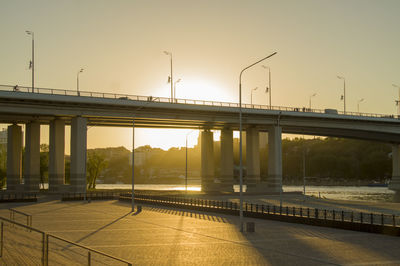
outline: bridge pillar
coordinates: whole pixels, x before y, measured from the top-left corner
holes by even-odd
[[[65,160],[64,156],[65,150],[65,121],[58,119],[50,121],[50,126],[49,149],[49,169],[48,173],[49,181],[49,191],[57,192],[61,191],[64,185],[65,167]]]
[[[251,127],[246,130],[246,182],[247,188],[246,192],[255,192],[257,189],[257,184],[260,183],[260,160],[259,137],[259,129]]]
[[[389,189],[396,191],[395,196],[395,202],[400,202],[400,145],[396,144],[392,144],[392,177],[391,181],[389,185]]]
[[[213,137],[213,133],[209,130],[205,130],[201,132],[201,185],[202,191],[208,192],[213,191],[217,191],[218,189],[214,181],[215,174],[214,169],[214,160]]]
[[[222,129],[221,132],[221,162],[220,179],[221,183],[220,187],[221,191],[226,191],[233,192],[234,170],[233,144],[233,130],[229,129]]]
[[[18,187],[21,182],[22,166],[22,130],[21,126],[15,124],[8,126],[7,135],[7,168],[6,172],[7,176],[7,190],[16,191]]]
[[[81,193],[86,191],[86,164],[87,142],[87,118],[79,117],[73,117],[71,125],[71,166],[70,170],[71,174],[70,179],[71,188],[71,192],[77,192]]]
[[[36,192],[39,190],[40,176],[40,123],[36,122],[31,122],[26,124],[25,147],[24,172],[24,190],[32,192]]]
[[[277,126],[271,126],[268,130],[268,178],[267,180],[268,190],[272,192],[277,192],[281,191],[282,187],[282,132],[282,128]]]

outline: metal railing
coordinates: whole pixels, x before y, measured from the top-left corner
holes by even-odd
[[[119,193],[117,192],[89,192],[85,193],[63,193],[62,196],[61,200],[64,201],[84,200],[101,200],[118,199]]]
[[[67,243],[69,247],[64,247],[58,250],[62,261],[58,261],[55,257],[53,265],[71,263],[71,262],[66,259],[65,253],[66,249],[74,248],[78,248],[86,252],[80,255],[86,257],[85,260],[86,264],[90,266],[92,263],[108,265],[118,263],[130,266],[132,266],[132,263],[122,259],[115,257],[94,249],[84,246],[54,235],[45,233],[45,232],[23,224],[1,217],[0,218],[0,257],[3,263],[7,264],[7,258],[11,258],[14,264],[18,256],[21,264],[26,264],[28,260],[33,264],[38,264],[35,260],[40,260],[40,264],[45,266],[49,265],[49,258],[57,255],[57,251],[51,252],[50,245],[56,244],[50,239],[54,239],[63,243]],[[5,254],[6,234],[6,227],[11,232],[8,237],[10,242],[7,250],[9,254]],[[31,234],[39,234],[40,237],[33,238]],[[93,258],[94,254],[98,256],[96,262]],[[110,260],[110,263],[104,263],[105,258],[106,259]],[[18,240],[25,245],[18,245]],[[75,250],[74,255],[79,255]],[[17,249],[21,253],[16,253]],[[18,230],[19,229],[28,229],[26,230]],[[15,254],[11,254],[13,250]],[[24,240],[17,239],[18,237]],[[41,244],[38,246],[38,241]],[[22,247],[24,250],[20,251]],[[26,254],[22,253],[25,251]],[[38,254],[38,249],[40,250]],[[26,257],[24,261],[24,256]]]
[[[200,105],[222,107],[231,107],[238,108],[240,104],[236,103],[200,100],[184,99],[173,99],[165,97],[144,96],[140,96],[127,94],[81,91],[61,89],[45,88],[40,88],[34,87],[34,93],[55,95],[74,96],[97,98],[140,101],[177,104],[194,105]],[[326,110],[320,109],[314,109],[303,107],[302,108],[294,107],[273,106],[256,104],[242,104],[242,108],[249,109],[256,109],[293,112],[316,113],[327,113]],[[346,111],[346,112],[335,110],[335,114],[353,116],[368,117],[396,119],[396,120],[400,119],[400,116],[395,115],[368,113],[352,112]],[[0,90],[7,91],[13,91],[23,93],[32,93],[32,88],[23,86],[0,85]]]
[[[0,202],[26,202],[37,201],[37,194],[33,193],[13,193],[3,192],[5,193],[0,193]]]
[[[15,218],[15,214],[18,214],[25,217],[26,219],[26,225],[31,227],[32,225],[32,215],[25,213],[11,208],[9,209],[10,213],[10,220],[14,221],[16,220]]]
[[[296,217],[314,219],[355,223],[385,226],[399,227],[400,223],[400,217],[396,215],[392,214],[372,213],[358,212],[339,210],[302,207],[278,206],[274,205],[256,204],[244,202],[243,208],[247,215],[255,214],[268,215],[274,215],[290,217]],[[197,198],[189,198],[177,196],[167,196],[149,195],[135,192],[135,200],[162,205],[169,205],[182,208],[189,207],[192,209],[196,207],[203,209],[216,210],[239,211],[239,205],[237,202],[227,201],[212,200]],[[120,199],[125,200],[131,200],[131,194],[127,193],[121,193]]]

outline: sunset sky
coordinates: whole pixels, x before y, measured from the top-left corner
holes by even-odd
[[[2,0],[0,4],[0,84],[31,86],[31,73],[28,67],[31,56],[31,38],[24,32],[29,29],[35,33],[35,86],[76,90],[76,74],[81,67],[85,70],[80,75],[80,90],[169,97],[170,89],[167,79],[170,71],[169,58],[163,53],[164,49],[173,53],[174,79],[183,79],[177,86],[177,98],[238,102],[238,77],[242,68],[273,52],[279,52],[266,63],[272,70],[272,106],[308,106],[309,96],[316,92],[312,106],[319,109],[332,108],[343,110],[343,103],[340,99],[344,85],[337,75],[346,77],[347,111],[357,111],[357,101],[364,98],[360,106],[360,112],[392,114],[397,112],[395,101],[398,97],[398,91],[392,84],[400,85],[400,0],[340,0],[246,1],[224,0],[202,1],[152,0],[144,1],[122,0]],[[138,129],[135,140],[136,146],[147,145],[164,148],[184,145],[187,130],[161,130]],[[90,128],[88,132],[88,147],[125,146],[131,148],[131,129],[99,128]],[[268,104],[266,90],[267,80],[267,70],[258,65],[243,75],[243,101],[249,103],[251,89],[258,87],[254,94],[253,103]],[[48,133],[43,126],[42,141],[47,142]],[[197,139],[197,131],[190,136],[190,146]]]

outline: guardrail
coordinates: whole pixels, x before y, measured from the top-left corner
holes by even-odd
[[[256,218],[277,220],[281,221],[321,226],[368,232],[379,233],[400,236],[400,226],[399,228],[400,217],[395,215],[390,214],[369,213],[346,211],[340,210],[296,207],[256,204],[249,203],[245,202],[243,206],[244,216]],[[229,214],[234,215],[239,215],[239,204],[235,202],[227,201],[210,200],[197,198],[187,198],[175,196],[166,196],[148,195],[135,192],[135,202],[160,205],[192,210],[207,211]],[[131,200],[131,193],[121,193],[120,200],[127,201]]]
[[[93,258],[93,254],[100,256],[97,260],[108,259],[111,261],[110,264],[120,263],[125,265],[132,266],[132,263],[122,259],[115,257],[94,249],[84,246],[54,235],[45,233],[45,232],[23,224],[7,219],[3,217],[0,217],[0,257],[6,265],[8,261],[4,261],[5,257],[5,233],[7,225],[12,225],[12,228],[17,228],[27,229],[28,232],[25,232],[21,237],[26,237],[30,234],[35,233],[40,235],[41,246],[36,248],[40,248],[40,264],[45,266],[49,265],[49,260],[50,256],[53,256],[49,249],[50,244],[54,244],[51,240],[52,238],[62,242],[64,242],[73,247],[82,249],[87,252],[86,255],[87,256],[86,261],[89,266],[94,262]],[[21,247],[15,244],[15,239],[11,239],[11,238],[15,238],[15,234],[10,234],[10,240],[11,241],[10,245],[14,249],[18,249]],[[32,252],[27,252],[26,256],[30,256]],[[28,257],[29,260],[31,263],[34,258]],[[24,247],[25,249],[29,241],[26,241]],[[65,252],[65,247],[61,252]],[[36,247],[30,247],[32,250]],[[13,259],[13,263],[17,262]],[[64,261],[66,256],[63,256]],[[59,262],[54,264],[60,264]],[[109,263],[105,263],[106,265]]]
[[[31,227],[32,225],[32,215],[10,208],[9,210],[10,212],[10,220],[15,221],[15,214],[18,214],[23,216],[26,217],[26,221],[27,223],[26,225]]]
[[[34,87],[34,93],[55,95],[74,96],[97,98],[115,99],[124,100],[145,101],[177,104],[198,105],[225,107],[239,107],[238,103],[199,100],[185,99],[173,99],[164,97],[144,96],[131,95],[127,94],[109,93],[85,91],[68,90],[64,89],[40,88]],[[302,108],[296,107],[273,106],[256,104],[242,104],[242,108],[253,109],[259,109],[281,111],[297,112],[316,113],[326,113],[326,110],[318,109],[314,109],[303,107]],[[335,110],[335,114],[354,116],[369,117],[385,118],[400,119],[400,116],[396,115],[378,114],[372,113],[348,112],[339,111]],[[0,85],[0,90],[7,91],[12,91],[26,93],[32,93],[32,87],[21,86],[15,85],[16,86],[6,85]]]
[[[118,199],[119,195],[119,193],[115,192],[88,192],[86,193],[63,193],[62,196],[61,200],[64,201],[87,200],[101,200]]]
[[[10,193],[6,192],[4,193],[0,193],[0,203],[9,202],[33,202],[37,201],[37,194],[35,193]]]

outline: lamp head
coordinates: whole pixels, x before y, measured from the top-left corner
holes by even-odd
[[[177,83],[181,81],[180,77],[176,82]]]
[[[338,79],[343,79],[344,81],[345,78],[341,76],[337,76]]]
[[[163,50],[164,54],[168,55],[172,55],[170,52],[164,51]]]
[[[82,67],[79,72],[82,73],[84,69]]]

